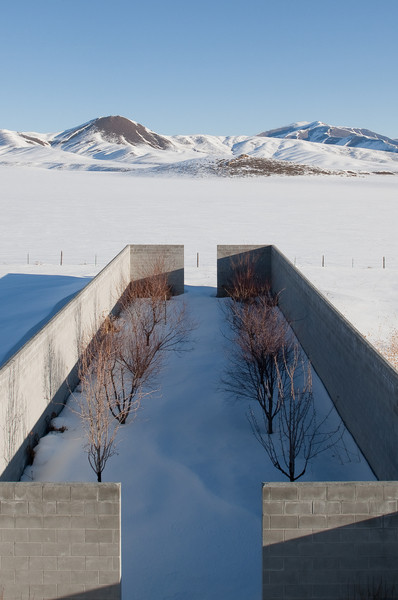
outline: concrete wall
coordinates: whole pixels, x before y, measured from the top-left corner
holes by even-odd
[[[398,454],[397,450],[398,430],[398,373],[367,341],[276,248],[272,246],[272,287],[275,292],[281,291],[279,305],[296,334],[299,340],[326,388],[338,411],[376,475],[380,480],[391,480],[398,479]]]
[[[294,266],[275,246],[218,246],[218,292],[221,296],[223,288],[230,281],[232,264],[231,257],[241,259],[246,253],[256,259],[257,255],[263,257],[258,263],[264,279],[271,280],[273,291],[280,294],[279,305],[294,331],[327,390],[343,420],[378,478],[384,480],[398,479],[398,373],[367,341]]]
[[[0,596],[2,600],[43,599],[105,600],[119,600],[121,595],[120,533],[120,484],[66,483],[34,483],[0,483]]]
[[[153,273],[154,268],[161,268],[162,272],[168,273],[168,282],[172,290],[173,295],[178,295],[184,293],[184,245],[130,245],[131,257],[131,279],[142,279]]]
[[[106,315],[117,310],[118,299],[131,279],[138,279],[159,257],[163,258],[174,293],[182,293],[184,286],[184,257],[183,246],[126,246],[87,286],[55,315],[43,328],[3,365],[0,372],[0,481],[15,481],[19,479],[27,462],[31,449],[45,430],[52,413],[59,413],[66,399],[77,383],[77,364],[80,348],[88,342]]]
[[[217,297],[226,297],[228,288],[231,287],[234,269],[244,267],[248,260],[253,267],[255,276],[262,280],[265,274],[271,277],[271,246],[245,245],[217,245]]]
[[[263,485],[263,600],[305,599],[328,600],[349,600],[369,598],[398,598],[398,515],[397,511],[398,483],[386,482],[323,483],[271,483]],[[376,595],[379,585],[383,593]]]

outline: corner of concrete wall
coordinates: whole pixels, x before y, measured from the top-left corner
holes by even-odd
[[[161,266],[163,271],[168,274],[168,284],[170,285],[173,295],[179,295],[184,293],[184,245],[158,245],[130,245],[130,249],[131,279],[133,280],[145,278],[152,275],[154,268]]]
[[[0,595],[3,600],[12,600],[23,598],[45,599],[106,600],[121,600],[121,536],[120,484],[110,483],[33,483],[0,483]]]
[[[314,483],[271,483],[263,485],[263,600],[285,600],[292,598],[322,600],[346,600],[350,598],[397,598],[398,594],[398,505],[398,482],[318,482]],[[379,595],[375,592],[380,585]]]
[[[267,245],[217,245],[217,297],[224,297],[228,295],[227,291],[231,286],[234,269],[246,261],[249,261],[254,267],[254,271],[261,279],[265,277],[271,279],[271,246]]]

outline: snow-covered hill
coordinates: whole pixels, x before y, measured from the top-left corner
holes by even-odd
[[[299,139],[314,142],[342,146],[360,148],[364,148],[398,153],[398,141],[376,133],[367,129],[344,127],[336,127],[317,121],[313,122],[300,122],[294,123],[288,126],[264,132],[259,134],[260,136],[290,139]]]
[[[200,176],[269,175],[282,172],[287,175],[327,173],[398,173],[398,142],[363,129],[342,128],[330,127],[319,122],[309,123],[297,123],[287,127],[253,136],[184,135],[168,136],[156,133],[138,123],[120,116],[98,118],[63,132],[42,134],[33,132],[23,133],[0,129],[0,164],[19,165],[61,169],[112,171],[130,171],[147,175],[164,174],[179,174]],[[240,159],[233,166],[231,170],[231,160]],[[298,169],[296,165],[305,165],[307,169]],[[287,163],[282,168],[280,162]]]

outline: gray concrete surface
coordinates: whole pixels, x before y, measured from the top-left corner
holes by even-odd
[[[253,269],[254,275],[262,281],[265,276],[271,278],[271,246],[247,245],[217,245],[217,297],[224,297],[228,295],[228,288],[231,288],[233,274],[235,269],[245,268],[247,261]]]
[[[36,600],[68,598],[76,600],[121,600],[120,484],[106,483],[33,483],[0,483],[0,597],[4,600],[32,599]]]
[[[162,272],[168,274],[168,284],[170,285],[173,295],[178,295],[184,293],[184,245],[130,245],[131,257],[131,277],[133,280],[147,277],[153,273],[155,269],[161,268]]]
[[[268,483],[263,485],[263,600],[307,599],[318,600],[343,600],[369,598],[398,598],[398,515],[397,510],[398,482],[327,482],[323,483]]]

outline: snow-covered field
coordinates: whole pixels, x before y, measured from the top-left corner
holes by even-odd
[[[127,243],[184,243],[187,293],[174,301],[186,301],[199,326],[192,336],[192,352],[171,358],[161,378],[162,396],[147,399],[135,422],[124,430],[118,452],[105,471],[104,480],[123,481],[123,592],[126,599],[255,600],[260,599],[261,567],[261,480],[281,480],[277,471],[270,469],[264,452],[251,434],[246,418],[247,404],[229,401],[219,384],[225,359],[225,341],[220,332],[223,318],[215,295],[217,243],[276,244],[369,339],[384,338],[395,324],[398,304],[398,242],[396,235],[398,200],[396,179],[378,176],[353,178],[323,177],[191,180],[136,178],[128,174],[55,171],[42,169],[2,167],[0,171],[1,199],[0,242],[0,359],[16,345],[26,332],[51,313],[58,302],[78,289]],[[75,414],[67,411],[57,421],[69,427],[64,434],[53,433],[40,442],[35,464],[27,470],[25,477],[46,480],[92,480]],[[348,454],[317,457],[305,479],[367,479],[373,476],[350,445]],[[325,407],[327,398],[317,382],[317,397]],[[62,249],[64,265],[57,265]],[[195,265],[198,251],[201,266]],[[387,268],[381,268],[384,255]]]

